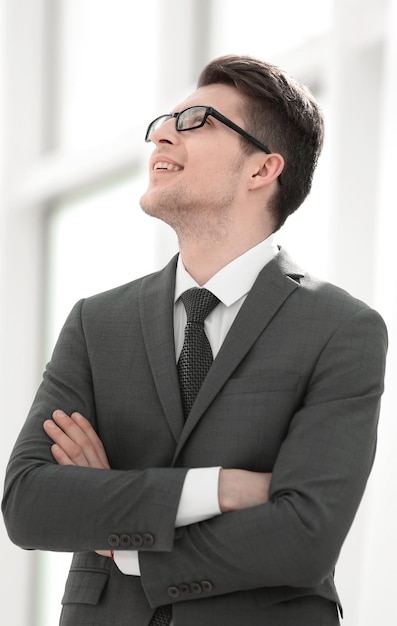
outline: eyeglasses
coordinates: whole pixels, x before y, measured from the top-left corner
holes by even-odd
[[[210,106],[199,105],[187,108],[179,112],[172,113],[163,115],[158,117],[150,123],[147,129],[145,140],[147,142],[151,141],[152,134],[164,124],[168,120],[175,118],[177,131],[184,131],[193,130],[202,127],[210,115],[239,134],[247,140],[251,142],[261,150],[268,154],[272,153],[268,147],[239,126]],[[278,178],[280,184],[282,184],[281,175]]]

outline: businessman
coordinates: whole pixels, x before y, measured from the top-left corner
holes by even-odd
[[[178,235],[179,253],[163,270],[77,303],[66,322],[8,464],[2,511],[11,540],[23,548],[74,552],[63,600],[61,626],[144,626],[171,623],[176,626],[336,626],[343,610],[332,578],[338,556],[361,500],[374,458],[387,340],[383,319],[363,302],[302,270],[275,241],[275,233],[308,194],[323,141],[323,118],[318,105],[308,90],[277,67],[248,57],[229,56],[214,60],[203,71],[194,92],[148,126],[146,140],[153,143],[148,186],[140,202],[144,212],[168,223]]]

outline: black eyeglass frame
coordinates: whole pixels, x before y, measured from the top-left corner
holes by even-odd
[[[252,143],[261,150],[270,155],[272,152],[268,147],[228,118],[212,107],[203,105],[194,105],[196,106],[189,107],[179,112],[161,115],[156,118],[149,124],[145,137],[145,142],[149,142],[151,141],[150,137],[152,133],[152,128],[158,120],[164,118],[164,122],[175,117],[176,123],[176,129],[178,132],[182,132],[199,128],[204,125],[209,115],[213,117],[233,130]],[[178,122],[182,114],[191,109],[195,109],[196,108],[205,109],[202,119],[199,124],[185,128],[178,128]],[[281,175],[277,178],[281,186],[283,183]]]

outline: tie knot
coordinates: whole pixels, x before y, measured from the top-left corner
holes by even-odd
[[[206,318],[219,303],[221,301],[211,292],[204,288],[191,288],[183,293],[181,296],[182,301],[185,307],[187,316],[187,322],[194,322],[199,324],[203,324]]]

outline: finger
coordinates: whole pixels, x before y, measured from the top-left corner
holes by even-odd
[[[70,460],[72,465],[84,466],[88,467],[89,463],[81,447],[72,439],[52,420],[46,420],[43,425],[43,427],[46,433],[50,438],[64,453]]]
[[[60,465],[75,465],[73,462],[58,444],[53,444],[51,447],[51,451],[55,461]]]
[[[105,557],[111,558],[112,556],[112,552],[109,550],[96,550],[95,552],[100,555],[103,556],[107,556]]]
[[[74,412],[71,416],[71,418],[79,427],[91,441],[100,460],[104,466],[109,469],[110,467],[105,449],[101,440],[89,421],[89,420],[82,415],[78,412]]]
[[[57,441],[73,461],[76,465],[86,465],[93,468],[106,469],[110,468],[106,454],[101,441],[92,427],[89,421],[77,412],[73,413],[74,419],[61,410],[56,410],[53,414],[53,419],[60,428],[70,440],[62,439],[61,442]],[[85,457],[86,463],[82,462]],[[76,418],[77,415],[81,417]]]

